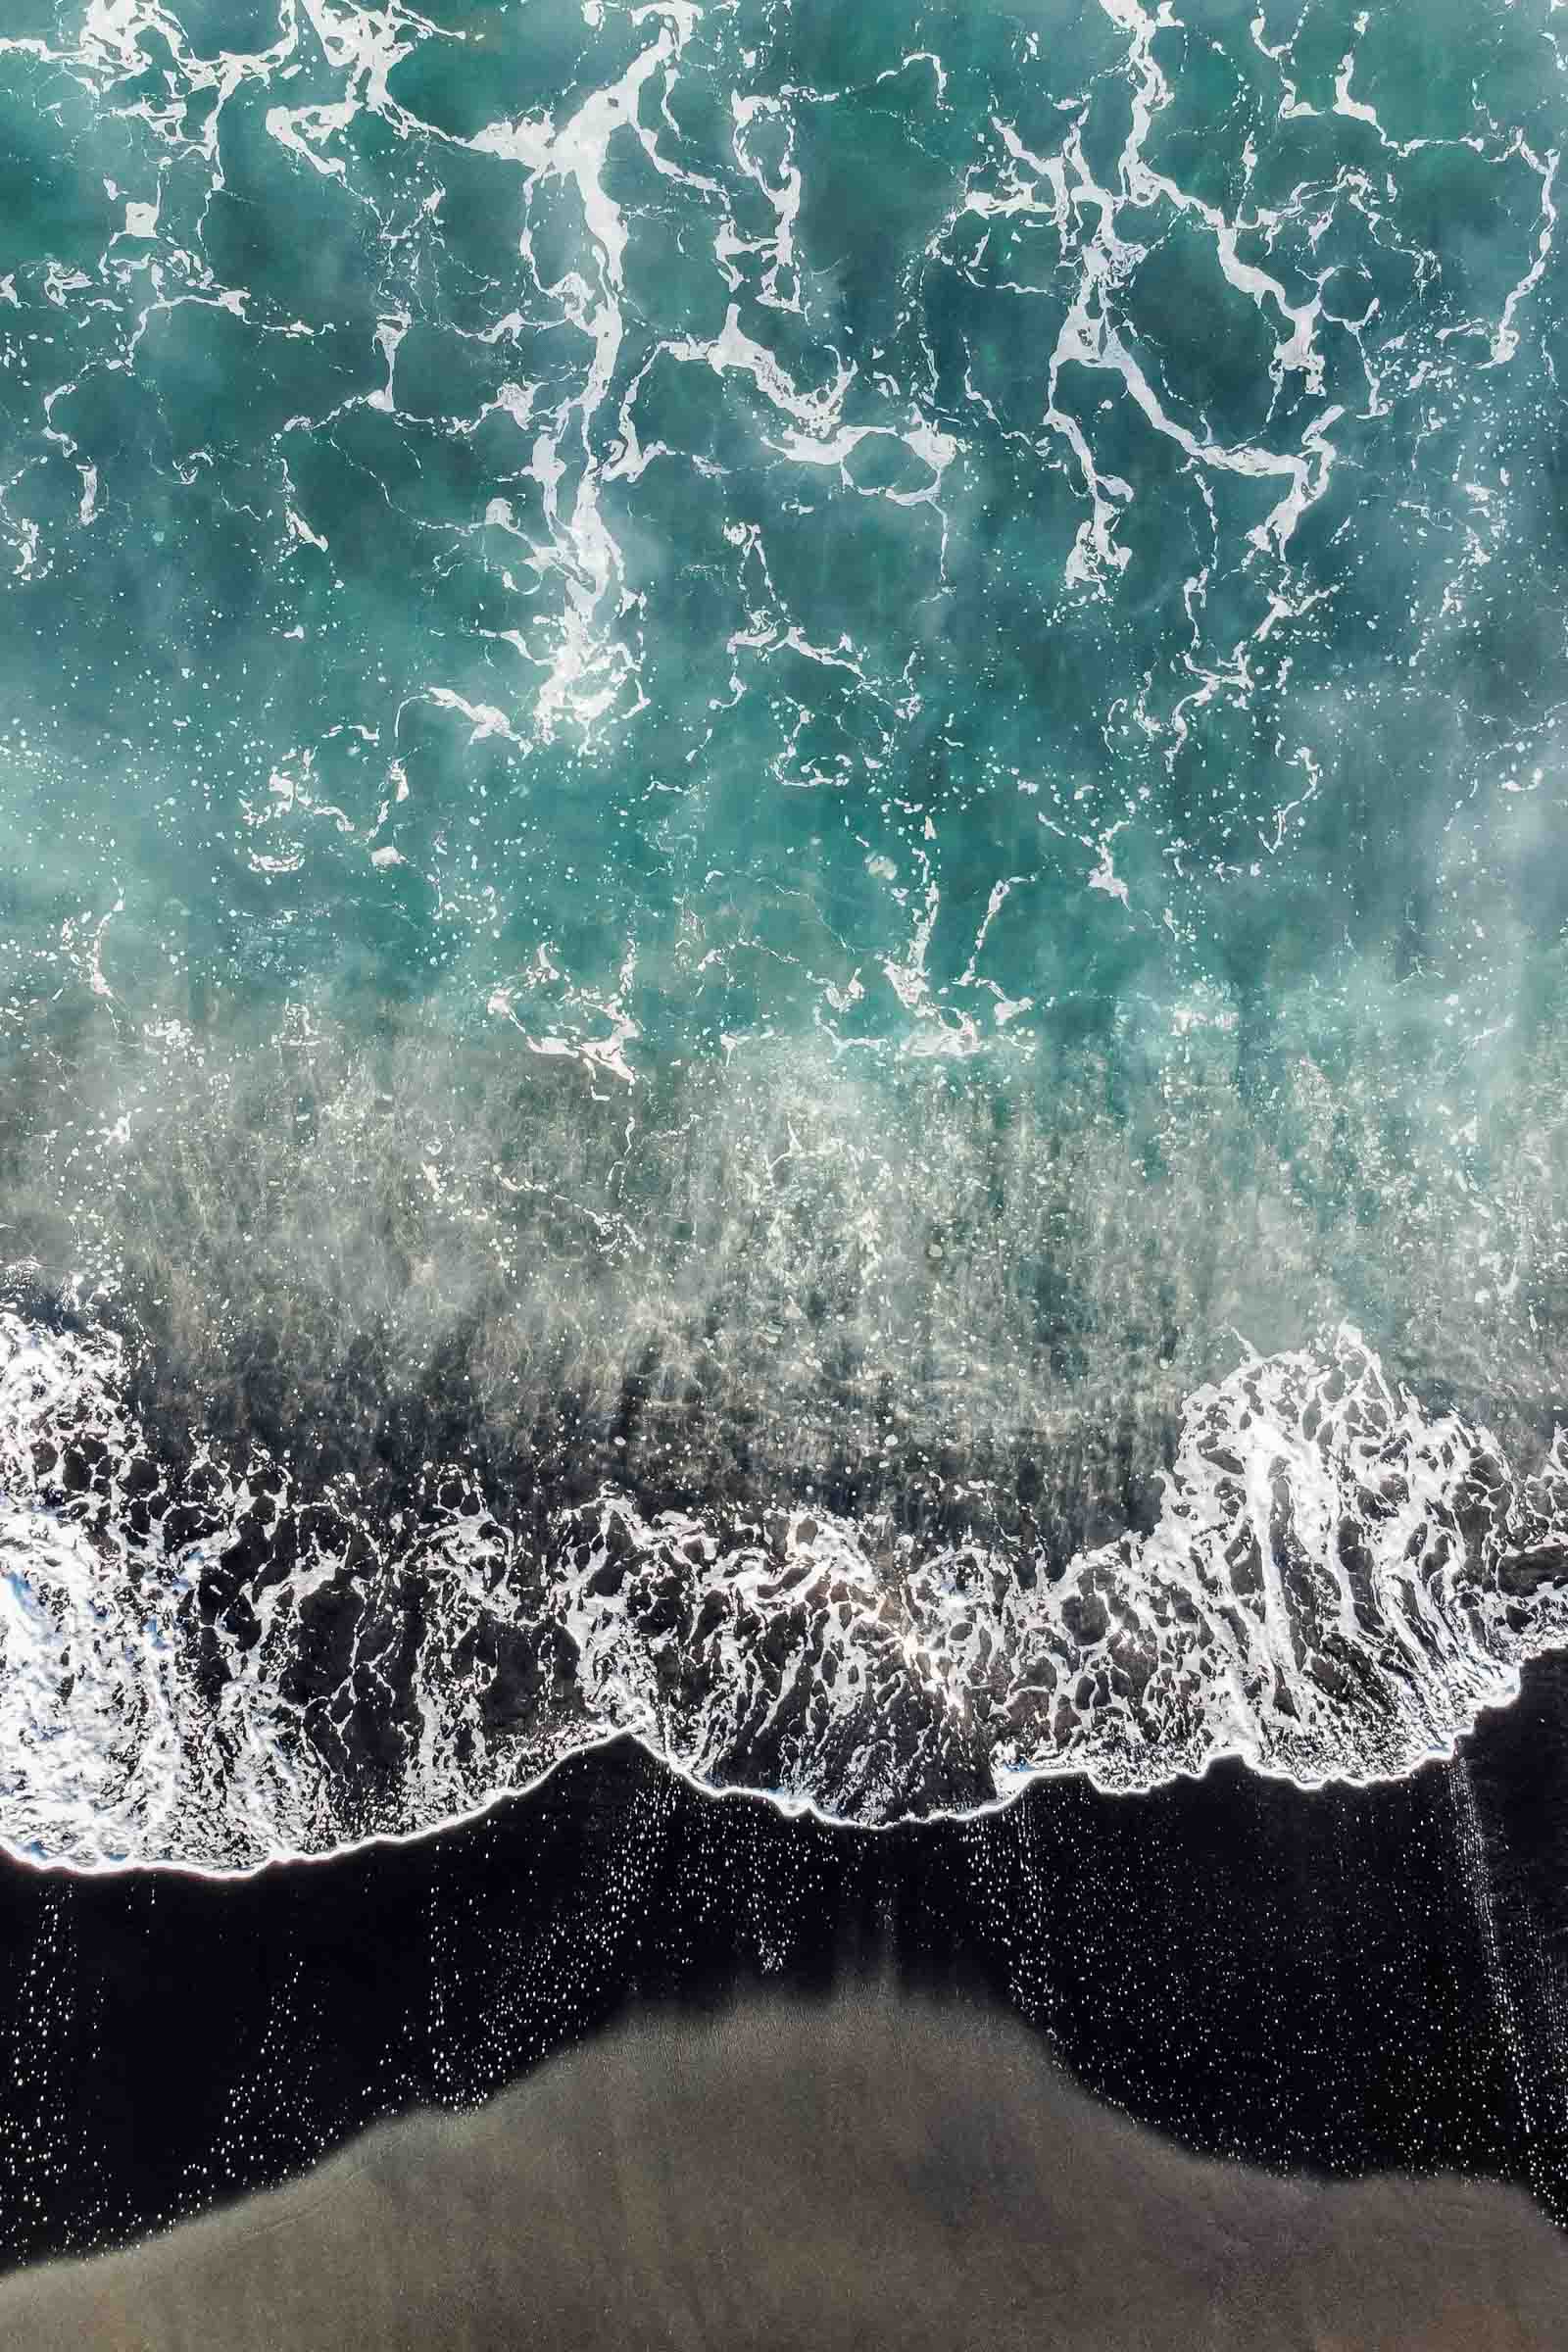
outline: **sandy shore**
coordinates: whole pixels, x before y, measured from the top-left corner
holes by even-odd
[[[1521,2193],[1450,2180],[1329,2186],[1193,2158],[1080,2094],[1021,2028],[968,2011],[870,1996],[830,2005],[754,2004],[713,2023],[645,2022],[554,2061],[472,2116],[424,2116],[378,2130],[303,2180],[120,2255],[36,2269],[0,2283],[0,2341],[20,2352],[383,2352],[588,2347],[782,2348],[986,2346],[986,2352],[1486,2352],[1561,2345],[1568,2309],[1568,2243]]]

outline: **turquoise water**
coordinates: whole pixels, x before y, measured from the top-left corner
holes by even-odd
[[[1035,1590],[1089,1547],[1154,1527],[1191,1397],[1257,1356],[1331,1367],[1349,1324],[1392,1385],[1537,1470],[1565,1398],[1563,341],[1556,180],[1566,95],[1558,11],[1519,5],[850,7],[263,0],[11,0],[0,41],[0,569],[7,575],[0,783],[0,1244],[22,1323],[115,1351],[106,1389],[190,1525],[105,1490],[93,1539],[173,1608],[202,1705],[217,1709],[313,1538],[215,1537],[188,1480],[256,1499],[263,1458],[333,1521],[335,1626],[269,1684],[330,1715],[357,1640],[403,1690],[426,1601],[365,1601],[345,1525],[385,1564],[455,1464],[529,1556],[532,1599],[488,1603],[497,1657],[553,1581],[542,1527],[612,1491],[644,1516],[820,1511],[862,1533],[873,1590],[897,1550],[985,1541]],[[588,1653],[567,1632],[483,1703],[514,1728]],[[359,1692],[320,1740],[402,1761],[406,1725]],[[971,1797],[946,1767],[888,1805]]]

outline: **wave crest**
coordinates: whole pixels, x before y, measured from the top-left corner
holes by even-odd
[[[200,1447],[176,1476],[159,1465],[124,1401],[124,1348],[108,1331],[54,1332],[8,1310],[0,1326],[0,1835],[12,1851],[83,1869],[150,1864],[231,1871],[439,1827],[537,1779],[577,1748],[630,1734],[699,1782],[869,1825],[984,1808],[1044,1775],[1083,1772],[1107,1788],[1138,1791],[1229,1755],[1302,1784],[1396,1777],[1449,1749],[1485,1707],[1511,1699],[1524,1659],[1568,1638],[1568,1462],[1560,1431],[1539,1470],[1519,1476],[1486,1429],[1422,1408],[1348,1325],[1322,1347],[1252,1357],[1189,1396],[1155,1523],[1059,1560],[1032,1540],[921,1541],[881,1513],[655,1507],[622,1487],[514,1515],[461,1463],[425,1467],[404,1507],[376,1520],[348,1479],[306,1493],[265,1452],[236,1476]],[[976,1484],[974,1521],[995,1528]]]

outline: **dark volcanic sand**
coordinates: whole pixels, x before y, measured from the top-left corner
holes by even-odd
[[[1087,2091],[1200,2153],[1348,2180],[1373,2174],[1482,2176],[1526,2187],[1560,2220],[1568,2203],[1568,1661],[1543,1661],[1516,1707],[1487,1718],[1465,1760],[1382,1788],[1302,1792],[1231,1767],[1137,1800],[1105,1798],[1080,1783],[1046,1784],[1004,1815],[904,1832],[850,1833],[751,1800],[703,1798],[629,1745],[582,1756],[529,1797],[440,1838],[227,1883],[136,1874],[98,1880],[0,1866],[0,2268],[98,2253],[304,2174],[382,2119],[477,2108],[563,2050],[654,2008],[721,2010],[760,1989],[808,2000],[876,1980],[1014,2014]]]
[[[22,2352],[340,2352],[490,2347],[799,2347],[1068,2348],[1458,2352],[1561,2345],[1568,2318],[1568,2243],[1521,2192],[1449,2179],[1325,2185],[1192,2157],[1074,2089],[1014,2022],[955,2006],[872,1996],[830,2004],[756,2002],[715,2023],[645,2022],[557,2059],[469,2118],[419,2117],[378,2130],[287,2188],[252,2198],[127,2253],[22,2273],[0,2286],[0,2340]]]

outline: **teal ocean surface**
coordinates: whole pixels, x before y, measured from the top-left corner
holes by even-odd
[[[691,0],[6,0],[0,70],[0,1839],[42,1860],[230,1869],[439,1826],[626,1731],[701,1781],[868,1823],[982,1807],[1054,1771],[1137,1789],[1229,1753],[1304,1783],[1404,1774],[1514,1693],[1522,1661],[1568,1637],[1568,392],[1557,199],[1568,65],[1552,0],[895,3]]]

